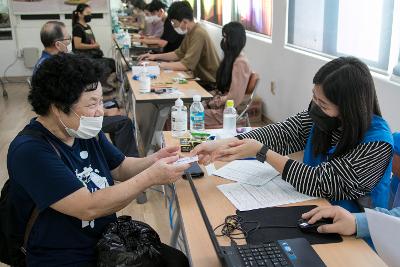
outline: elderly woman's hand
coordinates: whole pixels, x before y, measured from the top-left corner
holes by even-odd
[[[180,147],[178,146],[169,146],[171,147],[166,147],[161,149],[155,153],[149,156],[149,157],[154,163],[161,159],[169,157],[177,156],[180,150]]]
[[[190,164],[174,165],[176,164],[172,164],[180,158],[177,156],[163,158],[159,160],[145,171],[150,179],[152,185],[162,185],[172,183],[176,181],[184,175],[184,171],[190,167]]]

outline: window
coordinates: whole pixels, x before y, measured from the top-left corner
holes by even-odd
[[[258,33],[265,34],[263,35],[271,36],[272,32],[272,26],[271,28],[272,18],[272,0],[233,0],[232,9],[232,21],[239,21],[245,26],[246,30],[252,31]]]
[[[10,20],[8,7],[7,0],[0,0],[0,28],[10,28]]]
[[[222,0],[201,0],[201,19],[217,24],[222,25]]]
[[[293,45],[333,56],[342,56],[351,55],[361,59],[370,66],[382,70],[387,70],[389,62],[394,2],[393,0],[370,0],[367,5],[364,0],[354,0],[350,1],[342,0],[305,0],[299,1],[293,0],[289,0],[288,21],[288,44]]]
[[[7,0],[0,0],[0,40],[11,40],[12,38],[12,34],[10,20],[8,5]]]
[[[197,0],[187,0],[190,4],[193,9],[194,13],[193,12],[195,19],[197,15]]]

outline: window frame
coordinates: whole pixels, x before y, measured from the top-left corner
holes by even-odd
[[[295,20],[294,22],[295,7],[294,2],[297,0],[288,0],[287,13],[287,29],[286,46],[297,48],[308,52],[333,58],[343,56],[347,56],[349,55],[337,52],[338,18],[339,20],[339,0],[324,0],[324,14],[323,37],[322,51],[318,51],[313,49],[294,44],[293,44]],[[394,6],[394,0],[384,0],[382,11],[384,13],[381,28],[381,36],[379,48],[379,58],[377,62],[360,57],[370,68],[379,73],[389,73],[390,52],[392,33]],[[389,15],[384,11],[392,10]]]

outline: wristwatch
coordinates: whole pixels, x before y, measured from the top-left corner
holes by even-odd
[[[266,155],[269,149],[270,148],[266,145],[263,145],[263,146],[260,150],[256,155],[256,159],[261,162],[264,163],[266,160]]]

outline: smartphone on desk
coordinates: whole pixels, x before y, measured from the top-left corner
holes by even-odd
[[[185,179],[186,179],[186,173],[190,173],[193,179],[194,178],[200,178],[204,176],[204,173],[197,162],[193,162],[189,168],[187,169],[182,177]]]

